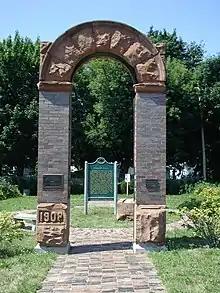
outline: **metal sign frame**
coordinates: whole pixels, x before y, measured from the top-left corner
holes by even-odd
[[[97,199],[95,198],[89,198],[90,182],[90,175],[92,170],[92,166],[97,165],[102,165],[107,164],[112,166],[112,171],[113,171],[112,175],[113,187],[113,195],[111,198],[109,195],[106,197],[102,197],[103,199],[107,199],[112,198],[114,201],[114,215],[116,215],[117,211],[117,199],[118,201],[117,186],[118,182],[117,181],[117,161],[116,161],[113,163],[107,162],[103,157],[99,157],[95,162],[91,163],[85,162],[84,177],[84,214],[88,214],[88,201],[90,200]],[[100,168],[96,170],[100,170],[100,172],[102,172]],[[111,170],[111,168],[108,169]]]

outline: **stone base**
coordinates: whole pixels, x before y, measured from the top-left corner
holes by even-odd
[[[134,237],[134,242],[137,243],[157,243],[161,245],[165,244],[166,221],[166,210],[164,205],[137,205],[135,206]]]
[[[152,252],[167,251],[167,247],[164,245],[160,246],[153,243],[133,243],[133,252],[136,253],[143,253]]]
[[[35,248],[35,252],[38,253],[44,253],[51,252],[59,254],[68,254],[69,251],[71,246],[70,247],[70,243],[69,243],[65,246],[42,246],[42,245],[38,243]]]
[[[117,203],[117,220],[126,220],[124,219],[133,220],[134,218],[134,200],[132,199],[119,199]]]

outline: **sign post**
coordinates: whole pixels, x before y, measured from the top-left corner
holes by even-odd
[[[125,174],[125,182],[127,183],[126,188],[126,193],[128,197],[129,190],[130,176],[130,174]]]
[[[85,162],[84,179],[84,213],[87,214],[88,212],[88,201],[95,200],[114,200],[114,213],[116,216],[117,210],[117,162],[111,163],[107,162],[104,158],[100,157],[95,162],[91,163]]]

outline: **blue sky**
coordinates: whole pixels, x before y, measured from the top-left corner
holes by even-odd
[[[155,1],[151,0],[78,0],[64,0],[66,1],[50,0],[0,0],[0,38],[6,38],[10,33],[12,36],[17,29],[22,36],[28,36],[34,40],[38,35],[42,41],[52,41],[69,28],[80,23],[93,20],[113,20],[126,23],[145,33],[152,24],[157,29],[165,28],[171,32],[175,27],[178,34],[186,41],[195,41],[199,43],[203,41],[207,55],[212,55],[220,52],[220,40],[219,36],[220,22],[220,0],[187,0],[183,1],[179,0],[159,0]]]

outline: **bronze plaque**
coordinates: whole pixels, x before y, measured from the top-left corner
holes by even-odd
[[[150,192],[160,192],[160,184],[159,180],[155,179],[146,179],[146,187],[149,193]]]
[[[56,189],[62,190],[64,186],[64,180],[63,175],[59,174],[44,174],[43,177],[43,189],[46,190],[58,190]]]

